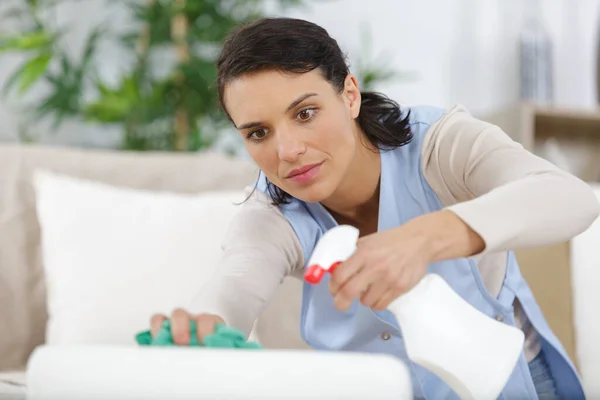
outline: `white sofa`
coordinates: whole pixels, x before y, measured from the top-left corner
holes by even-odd
[[[0,145],[0,397],[24,393],[19,384],[24,382],[24,370],[31,352],[46,340],[48,316],[47,291],[40,226],[36,206],[35,171],[44,170],[70,177],[105,183],[117,189],[126,188],[186,196],[211,192],[241,194],[244,188],[255,180],[257,169],[252,164],[215,153],[191,154],[134,153],[16,145]],[[295,278],[286,278],[275,298],[256,323],[251,337],[268,348],[307,349],[298,332],[298,317],[302,282]],[[95,327],[95,332],[84,332],[95,341],[107,343],[123,342],[123,338]],[[214,266],[203,262],[203,255],[198,253],[197,265],[209,274]],[[55,334],[55,341],[64,342],[80,333],[67,332],[60,338]],[[231,205],[223,204],[228,210],[215,214],[228,216],[231,212]],[[111,325],[110,316],[104,316],[100,324]],[[94,339],[93,335],[106,333],[106,338]],[[140,321],[149,319],[149,315],[142,315]],[[136,296],[135,287],[130,294]],[[190,298],[191,293],[186,293],[186,299]],[[222,234],[223,227],[216,230]],[[145,326],[138,324],[140,330]]]
[[[113,195],[112,188],[158,193],[165,192],[184,196],[212,192],[242,194],[242,189],[253,182],[257,173],[256,167],[247,162],[212,153],[190,154],[136,153],[13,145],[0,145],[0,399],[17,398],[24,395],[24,368],[33,350],[50,338],[55,342],[69,342],[70,338],[110,343],[123,341],[122,332],[110,332],[110,315],[104,315],[101,324],[88,331],[73,325],[73,317],[69,333],[60,329],[61,321],[53,321],[55,328],[49,329],[48,309],[69,308],[67,291],[73,300],[78,294],[68,290],[52,291],[64,303],[48,305],[47,277],[43,266],[62,263],[56,260],[70,260],[61,244],[44,253],[38,213],[34,171],[40,169],[71,177],[108,184],[106,195]],[[600,334],[600,327],[593,304],[600,304],[600,258],[597,244],[600,240],[600,222],[573,242],[517,253],[521,267],[536,295],[546,316],[580,368],[590,397],[600,396],[600,346],[596,339]],[[291,277],[286,278],[275,298],[255,324],[252,337],[268,348],[289,349],[308,349],[298,335],[298,316],[301,292],[301,280]],[[60,226],[64,221],[53,211],[43,218],[66,232],[82,226],[82,221],[70,221],[76,225]],[[66,204],[74,199],[66,195],[66,191],[56,191],[52,210],[61,210],[61,194]],[[210,273],[212,266],[202,262],[203,255],[198,253],[197,265]],[[62,278],[53,281],[68,282],[69,271],[62,271]],[[62,236],[62,242],[68,247],[70,242]],[[135,287],[131,287],[131,296],[136,296]],[[81,339],[82,332],[90,339]],[[146,319],[149,315],[142,315],[140,321]]]

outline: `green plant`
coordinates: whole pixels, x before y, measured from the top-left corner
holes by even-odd
[[[27,54],[28,58],[4,83],[4,95],[15,89],[21,97],[37,82],[42,81],[49,87],[48,94],[33,106],[36,118],[52,117],[55,129],[67,118],[78,118],[90,122],[120,125],[124,131],[124,148],[139,150],[196,150],[208,146],[216,137],[203,127],[215,127],[224,121],[216,102],[216,90],[212,85],[216,77],[214,61],[219,46],[229,31],[237,25],[261,16],[262,0],[229,1],[211,0],[163,0],[129,1],[125,4],[134,19],[133,29],[123,34],[114,33],[101,23],[91,30],[80,58],[76,60],[68,56],[61,45],[61,40],[69,31],[56,29],[42,17],[59,4],[55,1],[24,0],[21,4],[9,10],[3,17],[17,17],[26,23],[24,31],[0,39],[0,52],[14,51]],[[110,85],[99,78],[96,58],[98,45],[103,40],[113,42],[135,54],[135,60],[116,85]],[[170,71],[161,75],[155,74],[150,61],[154,52],[173,55]],[[301,0],[278,0],[282,6],[295,6],[301,4]]]
[[[42,83],[48,88],[46,96],[25,108],[33,111],[33,122],[48,118],[53,119],[53,127],[57,128],[68,118],[100,124],[115,125],[123,130],[123,149],[138,150],[194,151],[211,146],[226,121],[218,106],[216,89],[213,84],[216,78],[215,59],[221,44],[230,30],[239,24],[261,17],[265,0],[105,0],[125,4],[134,21],[131,30],[124,33],[111,30],[106,23],[100,23],[92,29],[85,41],[84,49],[79,58],[69,56],[63,46],[63,37],[69,33],[69,27],[62,29],[53,26],[46,17],[59,3],[78,0],[20,0],[23,1],[0,18],[19,18],[23,27],[22,31],[8,35],[0,33],[0,53],[11,51],[27,55],[26,61],[3,83],[3,95],[15,93],[21,98],[37,83]],[[136,56],[115,85],[103,80],[98,72],[98,47],[103,41],[118,45]],[[362,63],[358,72],[367,88],[379,81],[392,79],[393,73]],[[157,55],[170,58],[170,67],[167,73],[158,73],[152,61]],[[280,7],[297,7],[305,3],[301,0],[277,0]]]

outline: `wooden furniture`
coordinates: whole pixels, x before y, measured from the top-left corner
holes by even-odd
[[[573,166],[573,173],[582,179],[588,181],[600,181],[600,108],[580,109],[576,108],[529,104],[524,103],[513,107],[508,107],[492,114],[479,117],[499,126],[515,140],[520,142],[527,149],[540,156],[544,157],[544,147],[548,140],[553,140],[559,147]]]
[[[576,141],[584,141],[595,144],[600,143],[600,108],[587,110],[563,108],[546,106],[524,105],[521,109],[521,119],[522,127],[520,140],[526,148],[530,149],[534,148],[536,141],[552,137],[562,140]]]
[[[519,251],[515,252],[522,274],[529,285],[549,325],[562,343],[573,362],[577,365],[576,344],[573,309],[572,283],[570,261],[570,244],[566,242],[550,246]]]

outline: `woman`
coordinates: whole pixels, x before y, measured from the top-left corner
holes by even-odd
[[[265,19],[239,29],[227,39],[218,62],[218,87],[223,108],[244,139],[248,152],[262,170],[255,189],[232,224],[225,245],[225,254],[217,276],[203,289],[191,312],[179,309],[171,314],[173,335],[177,344],[189,343],[188,320],[197,320],[199,339],[212,332],[216,323],[226,323],[246,332],[287,274],[301,273],[320,235],[337,224],[349,224],[359,228],[361,237],[355,254],[335,270],[328,285],[306,286],[302,301],[302,336],[313,348],[390,353],[402,358],[401,333],[394,318],[385,309],[392,300],[412,288],[427,272],[438,272],[461,295],[485,314],[523,329],[526,336],[524,354],[502,394],[506,398],[583,398],[583,393],[573,365],[543,317],[519,269],[511,250],[563,241],[585,230],[599,214],[599,205],[588,185],[528,152],[494,126],[474,118],[460,105],[446,111],[431,107],[400,108],[396,103],[380,94],[361,92],[338,46],[322,27],[297,19]],[[429,372],[412,365],[415,395],[431,399],[455,397],[450,388]],[[155,333],[166,316],[156,314],[151,323]],[[391,332],[390,336],[382,340],[381,332]]]

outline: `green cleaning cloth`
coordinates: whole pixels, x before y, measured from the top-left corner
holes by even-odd
[[[242,332],[222,324],[217,324],[214,333],[204,337],[204,343],[200,344],[197,339],[196,330],[196,325],[195,321],[190,321],[190,341],[189,346],[197,346],[221,348],[237,348],[258,349],[262,348],[258,343],[246,341]],[[157,334],[155,338],[152,338],[150,331],[145,331],[136,335],[136,340],[138,344],[146,346],[174,346],[171,334],[171,325],[170,320],[165,320],[161,329]]]

